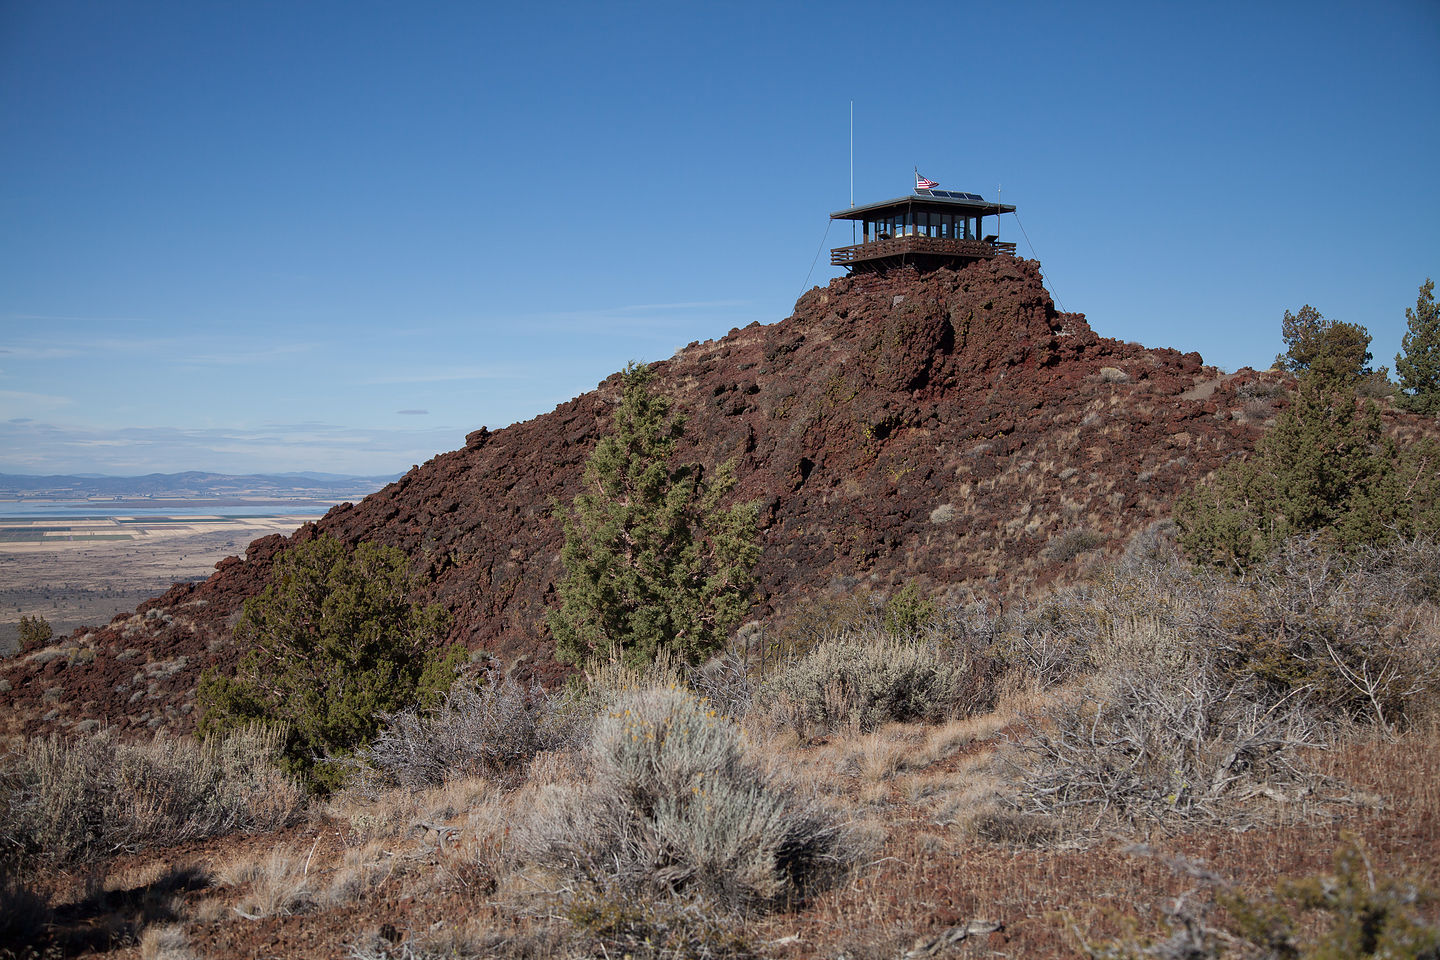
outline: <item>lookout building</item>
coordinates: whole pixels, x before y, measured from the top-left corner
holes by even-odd
[[[954,267],[1000,255],[1014,255],[1015,244],[998,241],[998,233],[984,234],[984,218],[1014,212],[1015,206],[988,202],[977,194],[917,187],[913,195],[834,212],[830,219],[858,221],[863,225],[863,242],[831,250],[831,265],[846,267],[851,273],[882,272],[909,264],[924,272],[941,266]]]

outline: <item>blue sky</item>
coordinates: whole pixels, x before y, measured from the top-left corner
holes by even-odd
[[[281,471],[394,473],[461,444],[466,431],[528,419],[589,388],[631,359],[660,360],[688,342],[786,316],[800,292],[837,274],[816,249],[848,242],[848,226],[827,219],[850,201],[849,110],[854,99],[856,202],[908,193],[912,166],[943,185],[1019,205],[1001,233],[1040,259],[1054,295],[1106,336],[1193,351],[1228,370],[1274,359],[1282,313],[1310,302],[1328,316],[1368,326],[1377,363],[1391,364],[1420,282],[1439,273],[1440,3],[1414,2],[1145,4],[555,4],[0,0],[0,472]]]

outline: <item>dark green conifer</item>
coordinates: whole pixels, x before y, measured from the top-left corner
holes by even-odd
[[[1276,366],[1297,373],[1314,372],[1326,378],[1352,383],[1363,378],[1372,378],[1377,375],[1369,366],[1372,356],[1368,348],[1372,338],[1362,325],[1327,319],[1312,306],[1305,304],[1297,314],[1286,311],[1282,320],[1282,336],[1288,350],[1276,357]]]
[[[708,478],[698,464],[671,465],[676,443],[683,433],[684,417],[671,412],[669,400],[650,391],[650,371],[632,363],[624,373],[622,399],[615,412],[612,432],[597,443],[583,473],[583,487],[565,517],[565,540],[561,555],[565,574],[558,586],[558,605],[548,616],[560,659],[577,664],[617,650],[629,665],[648,664],[663,647],[683,661],[695,662],[719,648],[746,609],[758,558],[756,505],[742,502],[724,509],[720,501],[734,486],[733,464],[725,463]]]
[[[449,616],[441,607],[412,604],[406,596],[421,585],[408,571],[408,559],[399,549],[362,542],[352,553],[339,541],[324,534],[280,554],[265,592],[248,600],[234,629],[234,640],[246,651],[234,676],[207,670],[198,688],[201,733],[258,723],[286,728],[285,766],[292,772],[306,776],[314,788],[328,791],[344,777],[338,766],[316,763],[318,758],[347,755],[368,742],[378,729],[381,714],[435,701],[449,687],[464,651],[437,649],[448,629]]]
[[[1292,406],[1261,441],[1252,457],[1228,465],[1178,500],[1175,515],[1182,545],[1199,561],[1243,569],[1268,555],[1280,541],[1292,535],[1320,531],[1341,549],[1385,542],[1395,536],[1437,531],[1440,486],[1435,443],[1420,441],[1402,450],[1383,431],[1378,409],[1372,402],[1357,401],[1353,389],[1343,381],[1313,369],[1301,377]]]
[[[28,652],[38,649],[48,643],[53,637],[53,630],[50,624],[42,615],[37,614],[33,616],[22,616],[18,630],[18,643],[20,652]]]
[[[1440,311],[1434,299],[1434,280],[1428,278],[1420,288],[1416,308],[1406,308],[1407,331],[1402,340],[1402,352],[1396,356],[1396,372],[1401,390],[1399,401],[1402,406],[1414,412],[1440,417]]]

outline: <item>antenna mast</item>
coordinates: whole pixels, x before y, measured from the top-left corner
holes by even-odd
[[[854,120],[853,97],[850,102],[850,208],[854,209]],[[852,246],[855,242],[856,234],[856,228],[855,223],[852,219]]]

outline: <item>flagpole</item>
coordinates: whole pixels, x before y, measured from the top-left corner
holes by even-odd
[[[854,205],[854,104],[853,97],[850,102],[850,206],[853,211]],[[856,225],[852,218],[852,246],[856,239]]]

